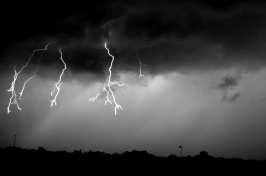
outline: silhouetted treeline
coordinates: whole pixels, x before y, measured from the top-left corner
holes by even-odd
[[[234,158],[228,159],[221,157],[216,158],[203,151],[199,155],[193,156],[180,157],[173,155],[166,157],[160,157],[150,154],[146,151],[137,151],[125,152],[121,154],[109,154],[104,152],[94,151],[84,152],[80,150],[76,150],[73,152],[58,151],[54,152],[45,150],[42,146],[37,149],[23,149],[15,147],[8,147],[6,148],[0,148],[0,154],[2,166],[5,169],[10,168],[10,171],[18,172],[27,169],[37,169],[39,173],[54,170],[56,170],[62,173],[68,173],[68,171],[96,171],[100,173],[123,173],[122,170],[126,170],[125,176],[135,172],[160,173],[190,173],[203,173],[213,175],[221,173],[229,174],[233,172],[240,173],[255,172],[260,170],[258,169],[266,168],[266,161],[246,160]]]

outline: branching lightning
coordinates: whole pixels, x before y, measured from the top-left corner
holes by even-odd
[[[38,49],[34,50],[32,54],[29,58],[25,65],[17,72],[16,69],[16,67],[14,67],[14,72],[15,72],[13,81],[12,81],[10,89],[6,91],[13,93],[11,95],[7,109],[7,113],[8,115],[11,111],[10,108],[11,104],[16,104],[18,109],[21,110],[22,110],[19,105],[17,99],[17,95],[15,90],[15,86],[17,79],[19,75],[23,70],[23,69],[27,67],[32,58],[37,51],[42,51],[41,55],[38,61],[39,64],[39,62],[43,54],[43,53],[51,43],[48,43],[45,47],[44,49]],[[28,81],[29,81],[36,75],[38,68],[38,64],[37,66],[37,70],[35,72],[34,76],[30,77],[29,79],[24,82],[23,87],[20,93],[20,98],[19,96],[20,99],[23,94],[23,92]]]
[[[14,69],[15,72],[13,81],[12,81],[10,89],[7,91],[12,93],[11,99],[10,97],[9,103],[7,109],[7,113],[8,115],[11,111],[10,110],[10,105],[12,104],[16,104],[18,109],[21,110],[22,110],[19,105],[17,101],[17,96],[15,90],[15,85],[17,78],[19,74],[22,70],[21,70],[18,72],[17,73],[15,66]],[[23,66],[22,68],[24,68]]]
[[[20,94],[19,98],[20,100],[22,96],[26,85],[29,81],[35,77],[39,68],[39,63],[41,59],[43,56],[44,51],[46,51],[48,46],[52,43],[48,43],[45,47],[44,49],[40,49],[35,51],[41,51],[42,50],[41,55],[38,60],[37,65],[37,67],[34,73],[34,75],[29,78],[24,82],[23,87],[20,93],[18,94]]]
[[[122,109],[122,108],[118,103],[117,105],[116,99],[112,90],[111,89],[111,85],[116,85],[123,86],[123,84],[119,84],[111,81],[112,71],[111,71],[114,60],[114,56],[110,54],[110,52],[107,46],[107,44],[105,41],[105,47],[108,53],[108,55],[112,57],[112,59],[109,69],[109,70],[108,85],[107,83],[109,90],[110,91],[113,98],[113,102],[115,103],[115,109],[114,107],[115,112],[115,116],[117,114],[117,110]]]
[[[63,82],[62,83],[62,79],[61,81],[63,74],[64,76],[64,72],[66,69],[66,64],[63,59],[62,56],[62,52],[60,47],[59,49],[60,55],[60,59],[64,65],[64,67],[60,75],[58,82],[54,84],[54,87],[51,93],[51,96],[53,96],[53,94],[55,91],[56,89],[57,91],[57,93],[55,95],[53,100],[51,100],[51,104],[50,108],[51,107],[55,105],[57,105],[57,102],[56,102],[58,94],[59,94],[60,90],[60,88]]]
[[[115,96],[111,88],[111,86],[115,85],[122,86],[124,85],[124,83],[120,84],[116,82],[111,81],[112,73],[112,68],[114,60],[114,56],[110,54],[110,52],[107,46],[107,44],[105,41],[105,48],[107,51],[109,56],[113,58],[112,59],[109,69],[108,68],[109,74],[103,86],[102,90],[89,100],[89,101],[94,102],[102,92],[106,92],[107,93],[106,98],[105,105],[109,102],[111,105],[112,103],[112,102],[109,97],[110,93],[111,94],[113,102],[115,105],[114,112],[115,110],[115,115],[117,114],[117,110],[121,109],[122,111],[122,106],[117,103],[116,100]]]
[[[112,103],[109,98],[109,93],[106,88],[106,84],[108,79],[108,77],[107,77],[104,83],[102,90],[96,94],[97,95],[89,99],[89,101],[94,102],[102,92],[106,92],[107,94],[107,100],[105,102],[105,106],[108,101],[111,105]],[[105,68],[105,66],[102,60],[102,54],[103,50],[102,48],[101,53],[100,60],[102,64],[103,68],[103,70],[107,75],[107,72]]]
[[[93,97],[89,99],[89,101],[94,102],[102,92],[106,92],[107,94],[107,99],[105,103],[105,105],[108,101],[111,105],[112,103],[109,98],[109,93],[106,88],[106,85],[108,78],[107,78],[104,83],[102,90],[97,93],[96,96]]]
[[[123,83],[121,84],[115,81],[111,81],[112,75],[112,69],[115,57],[111,54],[106,42],[105,42],[104,46],[107,51],[108,55],[112,58],[108,71],[106,70],[105,69],[104,63],[102,61],[102,53],[103,49],[101,52],[101,57],[100,59],[102,63],[104,72],[108,75],[103,85],[102,90],[98,92],[95,96],[89,99],[89,101],[93,102],[98,98],[100,94],[106,92],[106,98],[105,105],[108,103],[113,104],[114,102],[115,106],[114,108],[115,114],[116,115],[117,114],[117,110],[121,109],[122,111],[122,106],[120,105],[116,102],[116,98],[113,91],[111,87],[114,86],[122,86],[125,84]],[[42,51],[37,63],[36,69],[33,75],[25,81],[21,90],[19,94],[19,98],[20,100],[23,95],[23,93],[28,82],[33,79],[36,75],[39,69],[39,64],[43,56],[43,54],[51,43],[49,43],[42,49],[37,49],[33,51],[33,52],[24,66],[18,71],[17,71],[15,66],[14,68],[14,73],[15,71],[14,77],[9,90],[6,91],[13,93],[12,94],[9,101],[9,103],[7,109],[7,114],[11,113],[10,108],[11,104],[16,104],[17,108],[20,110],[22,110],[19,105],[18,101],[17,100],[17,95],[15,90],[16,82],[20,73],[27,67],[35,53],[35,52],[40,51]],[[64,65],[64,68],[63,68],[58,81],[54,84],[53,89],[51,92],[51,96],[55,95],[53,100],[51,100],[51,104],[50,107],[57,105],[57,96],[59,95],[61,86],[63,82],[62,83],[62,78],[67,67],[65,61],[63,60],[61,48],[59,48],[60,56],[59,60],[60,59]],[[131,49],[137,56],[140,64],[139,71],[139,78],[144,76],[142,73],[142,64],[141,60],[137,51]]]

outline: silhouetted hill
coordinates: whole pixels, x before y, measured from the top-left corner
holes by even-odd
[[[59,151],[55,152],[47,151],[41,146],[37,150],[33,149],[23,149],[15,147],[8,147],[6,148],[0,148],[1,166],[2,170],[4,169],[10,172],[26,173],[31,171],[36,170],[38,175],[44,172],[57,171],[61,173],[76,172],[84,172],[91,173],[96,171],[99,173],[112,173],[128,175],[134,173],[164,173],[162,174],[171,173],[179,174],[182,173],[203,173],[213,175],[221,174],[222,173],[229,174],[233,172],[238,173],[256,172],[266,167],[266,161],[246,160],[232,158],[230,159],[226,159],[221,157],[217,158],[211,156],[206,152],[200,152],[200,154],[193,157],[189,156],[180,158],[174,155],[171,155],[167,157],[158,157],[148,153],[147,151],[137,151],[125,152],[121,154],[110,154],[102,152],[83,152],[80,150],[76,150],[72,153],[63,151]]]

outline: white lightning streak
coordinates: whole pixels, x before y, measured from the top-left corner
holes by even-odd
[[[12,81],[10,89],[6,91],[13,93],[12,94],[12,96],[10,98],[9,103],[7,109],[7,114],[9,114],[11,112],[10,109],[11,104],[16,104],[18,109],[21,110],[22,110],[19,105],[17,99],[17,95],[15,89],[15,87],[16,81],[19,75],[23,70],[25,68],[26,68],[31,60],[32,57],[34,56],[35,52],[40,51],[46,50],[46,48],[50,43],[47,45],[46,45],[45,49],[38,49],[34,50],[32,54],[29,58],[25,65],[17,72],[15,66],[14,69],[15,72],[13,81]],[[24,83],[23,88],[21,93],[20,91],[20,97],[22,96],[24,88],[25,88],[26,83]],[[28,82],[28,81],[29,80],[25,81]]]
[[[131,50],[131,51],[135,52],[138,58],[140,64],[139,73],[139,78],[141,77],[145,77],[144,76],[142,73],[142,63],[137,51],[136,51],[132,49]]]
[[[94,102],[103,91],[107,93],[107,99],[105,103],[105,105],[108,101],[111,105],[112,103],[109,98],[109,93],[106,89],[106,86],[107,78],[103,86],[102,90],[97,93],[96,96],[93,97],[89,99],[89,101]]]
[[[18,94],[20,94],[19,98],[20,100],[22,96],[26,85],[29,81],[35,77],[39,68],[39,63],[41,59],[43,56],[44,51],[46,51],[48,46],[52,43],[48,43],[45,47],[44,49],[35,50],[38,51],[42,51],[41,55],[38,60],[37,65],[37,67],[34,73],[34,75],[29,78],[24,82],[23,87],[20,93]]]
[[[107,94],[107,99],[105,103],[105,106],[108,101],[111,105],[112,103],[109,98],[109,93],[106,89],[106,83],[108,79],[108,77],[107,77],[104,83],[102,90],[101,90],[96,94],[97,95],[89,99],[89,101],[94,102],[102,92],[106,92]],[[100,60],[102,64],[103,68],[103,70],[107,75],[106,69],[105,71],[105,66],[102,60],[102,54],[103,50],[102,48],[101,53]]]
[[[57,94],[56,92],[54,99],[52,101],[51,99],[51,104],[50,108],[51,107],[58,104],[56,103],[57,97],[60,91],[60,87],[63,82],[61,80],[65,70],[66,70],[66,64],[63,59],[62,56],[62,52],[60,47],[59,50],[61,57],[60,55],[60,60],[63,62],[64,66],[64,67],[60,75],[58,82],[55,84],[54,83],[54,87],[51,93],[51,96],[53,96],[54,91],[57,90]]]
[[[7,109],[7,113],[8,115],[11,111],[10,110],[10,105],[12,104],[16,104],[18,109],[21,110],[22,110],[19,106],[19,104],[18,104],[16,96],[17,96],[15,90],[15,84],[18,76],[20,72],[17,72],[15,66],[14,69],[15,72],[13,81],[12,81],[10,89],[7,91],[12,93],[11,99],[10,97],[9,103]]]
[[[112,57],[112,59],[109,69],[108,85],[109,91],[110,91],[113,98],[113,102],[115,103],[115,109],[114,107],[115,112],[115,116],[117,114],[117,110],[121,109],[122,111],[122,109],[121,105],[117,104],[116,99],[112,90],[111,89],[111,85],[113,85],[112,80],[111,82],[112,71],[111,71],[114,60],[114,56],[110,54],[110,52],[107,46],[107,44],[105,41],[105,47],[108,53],[108,55]]]
[[[110,92],[111,93],[113,100],[113,101],[115,104],[115,109],[114,107],[115,115],[117,114],[117,110],[121,109],[122,110],[121,104],[120,106],[116,101],[116,99],[113,92],[111,88],[111,86],[115,85],[122,86],[124,85],[124,83],[120,84],[116,82],[113,82],[111,81],[112,71],[111,71],[114,60],[114,56],[110,54],[109,49],[107,47],[107,43],[105,43],[105,47],[108,53],[108,55],[112,57],[112,60],[110,66],[108,70],[109,71],[109,75],[106,80],[101,91],[96,94],[97,95],[89,99],[89,101],[94,102],[102,92],[106,92],[107,93],[106,98],[107,98],[105,102],[105,106],[108,102],[111,104],[112,104],[112,102],[109,97]],[[108,90],[107,91],[106,86],[108,86]],[[102,61],[101,61],[103,65],[104,68],[104,65]]]

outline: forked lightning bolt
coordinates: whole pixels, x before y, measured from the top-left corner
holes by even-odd
[[[142,63],[137,51],[136,51],[132,49],[131,50],[131,51],[135,52],[138,58],[140,64],[139,73],[139,78],[141,77],[145,77],[144,76],[142,73]]]
[[[38,49],[34,50],[32,54],[29,58],[25,65],[17,72],[16,69],[16,67],[14,67],[14,72],[15,72],[13,80],[11,84],[11,86],[9,90],[6,91],[13,93],[11,94],[13,95],[11,95],[7,109],[7,114],[9,114],[11,112],[10,109],[11,104],[16,104],[18,109],[21,110],[22,110],[19,105],[17,99],[17,95],[15,90],[15,86],[17,79],[19,75],[23,70],[25,68],[26,68],[31,60],[32,57],[34,56],[35,52],[39,51],[43,51],[40,58],[39,57],[38,64],[40,59],[41,58],[43,53],[47,48],[50,43],[48,43],[45,47],[44,49]],[[30,78],[25,82],[24,82],[22,90],[19,94],[20,94],[20,98],[23,94],[23,93],[26,83],[34,77],[34,76]],[[38,71],[35,71],[35,75],[36,73]],[[38,66],[37,67],[38,69]]]
[[[51,106],[49,107],[55,106],[53,105],[57,105],[57,102],[56,102],[58,94],[59,94],[61,85],[63,82],[61,81],[63,74],[64,76],[64,72],[66,69],[66,64],[63,59],[62,57],[62,53],[61,48],[59,48],[60,56],[60,60],[63,62],[64,66],[64,67],[60,75],[58,82],[54,84],[54,87],[51,93],[51,96],[53,96],[53,94],[55,91],[56,90],[57,90],[57,94],[56,92],[54,99],[52,100],[51,101]]]
[[[34,75],[29,78],[24,82],[23,87],[20,93],[18,94],[20,94],[19,98],[20,100],[22,96],[26,85],[29,81],[35,77],[39,68],[39,63],[41,59],[43,56],[44,51],[46,51],[48,46],[52,43],[48,43],[45,47],[44,49],[39,49],[39,51],[42,50],[41,56],[39,58],[37,63],[37,67],[34,73]]]
[[[89,101],[94,102],[102,92],[106,92],[107,94],[107,99],[105,103],[105,106],[108,101],[111,105],[112,103],[109,98],[109,93],[106,89],[106,85],[108,78],[109,77],[107,77],[104,83],[102,90],[97,93],[96,96],[93,97],[89,99]],[[104,72],[107,74],[107,72],[105,68],[105,66],[102,60],[102,54],[103,50],[102,48],[101,53],[100,60],[102,64],[103,68],[102,66]]]
[[[110,92],[111,92],[112,98],[113,96],[113,101],[115,104],[115,109],[114,107],[115,112],[115,116],[117,114],[117,110],[122,109],[121,105],[117,104],[116,99],[112,90],[111,91],[111,86],[114,85],[116,85],[123,86],[123,82],[122,84],[117,84],[119,83],[113,82],[111,81],[112,71],[111,71],[114,60],[114,56],[110,54],[110,52],[107,46],[107,44],[105,41],[105,47],[108,53],[108,55],[112,57],[112,59],[109,69],[109,75],[107,84]],[[107,103],[107,101],[111,101],[109,99],[104,103]],[[107,95],[109,95],[108,93]]]
[[[105,103],[105,105],[108,101],[111,105],[112,103],[109,98],[109,93],[106,89],[106,83],[108,79],[109,78],[107,78],[104,83],[102,90],[97,93],[96,96],[93,97],[89,99],[89,101],[94,102],[102,92],[106,92],[107,94],[107,99]]]
[[[107,98],[105,102],[105,106],[108,102],[111,104],[112,104],[112,102],[109,97],[110,93],[112,95],[112,99],[115,105],[114,112],[115,110],[115,115],[117,114],[117,110],[122,109],[122,106],[117,103],[116,100],[116,99],[113,92],[111,88],[111,86],[115,85],[122,86],[124,85],[124,83],[120,84],[116,82],[111,81],[112,73],[112,68],[114,60],[114,56],[110,54],[110,52],[107,46],[107,44],[105,41],[105,48],[107,51],[109,56],[113,58],[112,59],[110,66],[108,70],[109,71],[109,75],[106,80],[103,86],[103,90],[102,90],[94,97],[88,100],[94,102],[94,100],[98,98],[98,97],[103,91],[107,93],[106,98]]]
[[[8,115],[11,111],[10,110],[10,105],[12,104],[16,104],[18,109],[21,110],[22,110],[19,106],[18,102],[17,101],[17,96],[15,90],[15,84],[18,76],[21,71],[23,70],[20,70],[20,72],[17,72],[15,66],[14,69],[15,72],[13,81],[12,81],[10,89],[7,91],[12,93],[11,99],[10,97],[9,103],[7,109],[7,113]],[[23,66],[22,68],[24,68]]]

